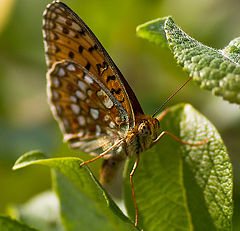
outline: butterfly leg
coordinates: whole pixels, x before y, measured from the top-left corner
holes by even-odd
[[[125,139],[120,139],[119,141],[105,151],[103,153],[96,157],[90,160],[82,162],[80,165],[80,167],[81,167],[86,164],[89,163],[90,163],[100,158],[101,158],[106,155],[117,146],[121,144],[124,140]]]
[[[137,155],[135,163],[132,170],[130,174],[130,182],[131,186],[132,194],[133,199],[135,208],[135,226],[139,225],[138,224],[138,211],[137,204],[136,202],[134,189],[133,184],[133,176],[138,166],[139,160],[139,155]]]
[[[208,138],[205,139],[199,142],[193,143],[187,142],[180,139],[171,133],[167,132],[168,131],[164,131],[153,141],[153,145],[154,144],[160,140],[164,135],[168,135],[170,136],[179,142],[183,144],[189,145],[192,146],[196,146],[204,144],[207,142],[208,142]]]

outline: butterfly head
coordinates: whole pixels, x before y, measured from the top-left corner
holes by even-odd
[[[143,137],[145,136],[149,137],[149,135],[152,139],[153,140],[157,138],[160,125],[159,121],[158,120],[158,119],[151,117],[147,119],[142,121],[138,126],[138,133],[142,135]]]

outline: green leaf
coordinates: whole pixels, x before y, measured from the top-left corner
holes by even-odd
[[[12,230],[17,231],[37,231],[37,229],[30,227],[16,220],[9,218],[11,217],[4,216],[0,216],[0,230],[3,231],[14,231]]]
[[[40,230],[49,231],[62,231],[64,230],[60,221],[59,210],[59,204],[58,199],[54,193],[47,191],[49,192],[44,192],[36,196],[23,205],[15,206],[11,206],[9,210],[10,210],[10,214],[19,220],[24,221],[24,222],[37,228]]]
[[[33,164],[37,161],[43,159],[47,158],[46,157],[46,155],[37,150],[32,150],[34,151],[29,151],[31,152],[26,153],[19,158],[15,163],[12,169],[15,170],[29,165]]]
[[[155,42],[163,47],[165,41],[173,53],[178,63],[193,79],[197,83],[203,88],[212,91],[212,93],[218,96],[222,96],[226,100],[232,103],[240,104],[240,64],[239,66],[240,58],[240,38],[237,38],[230,42],[228,46],[222,50],[218,50],[207,46],[190,37],[175,24],[171,17],[165,17],[167,18],[157,19],[139,26],[137,28],[137,34],[139,36]],[[166,39],[162,38],[166,37]]]
[[[221,138],[216,129],[207,119],[188,104],[181,104],[171,108],[167,114],[160,122],[162,129],[175,135],[184,141],[192,143],[200,142],[207,138],[210,140],[207,143],[196,146],[192,146],[180,143],[171,137],[165,135],[154,147],[140,155],[140,162],[137,170],[134,176],[134,186],[139,214],[139,223],[140,227],[147,231],[156,230],[160,231],[193,230],[197,231],[208,230],[231,230],[231,222],[233,210],[232,197],[232,168],[228,154]],[[135,213],[131,197],[131,191],[129,181],[129,173],[133,165],[133,160],[128,163],[124,181],[124,194],[127,210],[130,216],[134,219]]]
[[[72,157],[66,158],[43,159],[43,154],[31,152],[24,155],[16,162],[14,169],[22,168],[22,167],[34,164],[39,164],[48,166],[59,172],[54,177],[54,187],[59,197],[61,208],[62,218],[63,224],[68,231],[75,230],[137,230],[134,225],[122,212],[112,200],[108,194],[94,176],[87,166],[80,167],[81,159]]]
[[[79,193],[79,191],[65,176],[58,172],[53,172],[53,177],[54,187],[57,194],[60,199],[61,207],[61,211],[62,221],[64,226],[66,230],[103,230],[101,229],[108,230],[114,230],[111,224],[103,214],[86,194],[82,193]],[[81,222],[78,221],[81,217]]]
[[[167,46],[167,40],[164,28],[165,27],[165,23],[168,18],[169,17],[165,17],[165,18],[153,20],[153,21],[146,23],[137,27],[136,31],[138,36],[149,40],[150,41],[162,46],[165,47]]]

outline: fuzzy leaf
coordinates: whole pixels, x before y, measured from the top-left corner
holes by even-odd
[[[240,58],[240,38],[237,38],[230,42],[228,46],[221,50],[214,49],[203,44],[192,38],[183,31],[176,25],[171,17],[165,17],[167,18],[157,19],[139,26],[137,28],[137,34],[139,36],[155,42],[163,47],[165,41],[174,55],[178,63],[193,79],[196,82],[203,88],[212,91],[212,93],[218,96],[222,96],[226,100],[232,103],[240,104],[240,64],[239,66]]]
[[[221,138],[213,125],[202,115],[189,105],[182,105],[173,106],[160,123],[163,130],[170,132],[186,142],[194,143],[202,141],[208,137],[209,141],[203,145],[191,146],[179,143],[174,139],[166,135],[153,147],[140,155],[140,162],[137,170],[134,176],[134,186],[139,214],[139,223],[140,227],[147,231],[156,230],[160,231],[193,230],[197,231],[208,230],[231,230],[231,222],[233,210],[232,197],[232,168],[228,154]],[[130,216],[134,219],[135,213],[133,206],[129,181],[129,173],[133,165],[133,161],[130,161],[125,176],[125,197],[126,207]]]

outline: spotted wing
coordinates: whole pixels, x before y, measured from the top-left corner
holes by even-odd
[[[61,61],[54,64],[47,76],[48,84],[47,89],[49,101],[51,108],[56,119],[59,123],[64,136],[65,141],[69,142],[71,147],[81,150],[98,154],[113,145],[116,141],[125,136],[126,128],[128,124],[120,122],[126,120],[127,115],[126,112],[121,104],[114,96],[99,80],[83,67],[72,61]]]
[[[124,110],[127,115],[122,122],[130,124],[127,130],[134,127],[135,123],[135,116],[138,114],[143,114],[141,107],[134,93],[114,63],[98,40],[93,33],[78,16],[66,5],[60,2],[53,2],[51,5],[50,3],[44,13],[43,30],[46,57],[48,68],[51,68],[57,61],[68,60],[73,61],[83,67],[97,79],[110,91],[113,96],[121,105],[121,109],[116,106],[117,110]]]

